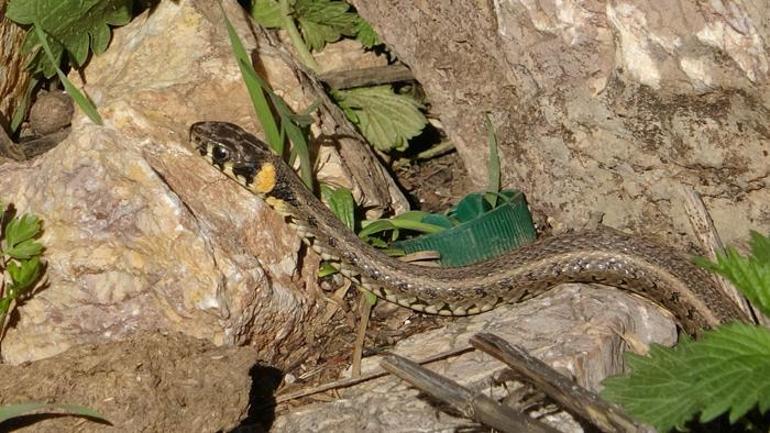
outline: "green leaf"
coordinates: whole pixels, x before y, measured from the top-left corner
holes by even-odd
[[[27,240],[22,242],[18,243],[12,247],[7,247],[4,252],[8,256],[12,257],[16,259],[28,259],[35,256],[39,255],[42,251],[42,245],[39,243],[32,240]]]
[[[41,225],[39,218],[35,215],[25,214],[20,217],[15,217],[9,221],[5,229],[5,243],[8,248],[12,248],[21,243],[32,239],[40,233]]]
[[[487,130],[488,136],[489,159],[488,160],[488,177],[487,192],[493,193],[497,193],[500,189],[501,176],[500,175],[500,163],[497,146],[497,140],[494,128],[488,114],[485,114],[485,126]],[[493,208],[496,206],[497,197],[493,196],[494,198],[489,202]]]
[[[266,140],[276,154],[284,155],[285,136],[292,142],[292,156],[300,158],[300,176],[307,187],[312,187],[312,170],[307,142],[301,128],[294,123],[294,118],[305,120],[304,116],[294,114],[281,98],[274,93],[267,82],[258,75],[252,66],[248,55],[234,28],[222,9],[231,45],[260,124],[265,134]],[[265,95],[269,97],[280,118],[280,127],[275,118]]]
[[[382,42],[377,34],[368,22],[363,19],[358,17],[355,24],[356,38],[364,47],[370,49],[377,45],[383,44]]]
[[[132,16],[133,0],[11,0],[6,11],[8,17],[19,24],[28,25],[33,23],[47,34],[54,60],[48,60],[39,50],[30,64],[33,72],[41,72],[47,77],[53,76],[65,49],[70,55],[70,61],[76,68],[84,64],[88,56],[89,46],[94,53],[99,54],[106,50],[110,37],[110,25],[115,26],[123,25],[129,22]],[[40,34],[36,32],[28,32],[24,45],[25,52],[32,52],[40,43]]]
[[[7,269],[12,281],[11,285],[12,293],[13,291],[12,297],[16,297],[22,294],[36,282],[42,269],[39,258],[37,257],[33,257],[30,259],[24,260],[20,260],[20,265],[13,261],[9,262]]]
[[[373,87],[334,91],[333,95],[353,123],[357,124],[362,133],[375,148],[382,151],[398,150],[403,151],[408,145],[407,140],[419,134],[428,122],[420,110],[424,107],[411,96],[395,94],[390,86],[377,86]]]
[[[294,15],[300,25],[303,38],[310,49],[317,51],[322,49],[326,43],[334,42],[340,39],[343,35],[352,36],[356,34],[356,25],[358,18],[357,14],[348,11],[349,5],[343,1],[325,0],[297,0],[294,7]]]
[[[321,278],[338,273],[339,269],[330,263],[326,261],[322,261],[319,266],[318,273],[318,277]]]
[[[446,215],[442,214],[431,214],[423,218],[422,222],[442,227],[449,229],[455,226],[457,224],[453,220]]]
[[[267,28],[283,28],[284,16],[282,13],[278,2],[274,0],[254,0],[251,9],[251,16],[257,23]]]
[[[610,400],[620,404],[632,415],[664,432],[676,427],[680,427],[699,413],[701,422],[707,422],[728,411],[730,421],[734,422],[756,406],[765,410],[770,407],[770,330],[759,327],[742,324],[730,324],[705,333],[700,341],[694,342],[688,340],[673,350],[653,345],[649,356],[644,357],[628,354],[627,359],[631,370],[630,374],[605,380],[603,395]]]
[[[364,289],[363,292],[364,299],[367,305],[372,306],[376,304],[378,299],[376,295],[372,292],[368,290]]]
[[[368,221],[362,224],[363,228],[358,234],[359,238],[365,238],[377,233],[390,230],[394,230],[398,228],[388,219],[378,219],[380,220]]]
[[[32,414],[63,414],[87,417],[100,420],[107,423],[110,423],[103,415],[92,409],[82,406],[66,404],[55,404],[43,402],[28,402],[24,403],[0,406],[0,423],[4,422],[10,419]]]
[[[717,255],[716,263],[702,258],[695,258],[697,264],[718,273],[729,280],[758,308],[766,315],[770,315],[770,239],[756,232],[751,232],[751,255],[747,257],[740,256],[734,248],[728,248],[722,253]]]
[[[351,230],[355,230],[355,202],[351,191],[346,188],[343,187],[333,190],[329,196],[328,201],[329,206],[333,213]]]
[[[72,97],[75,102],[88,117],[97,125],[102,125],[103,123],[102,119],[93,103],[70,81],[59,67],[55,65],[55,70],[65,89]],[[35,25],[34,28],[40,39],[46,55],[51,62],[54,62],[54,55],[48,43],[43,31],[39,25]]]

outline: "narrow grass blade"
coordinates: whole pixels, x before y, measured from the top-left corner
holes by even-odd
[[[103,121],[95,106],[65,75],[57,65],[56,72],[62,83],[65,89],[84,113],[97,125],[103,125]],[[56,65],[56,60],[47,41],[45,33],[36,22],[33,27],[49,60],[52,64]]]
[[[92,409],[82,406],[66,404],[54,404],[42,402],[29,402],[2,406],[0,406],[0,423],[15,418],[26,415],[37,414],[63,414],[86,417],[96,419],[107,423],[111,423],[104,416]]]
[[[258,76],[251,63],[250,59],[242,43],[230,21],[220,2],[220,8],[222,11],[232,49],[251,99],[259,121],[265,133],[265,137],[268,143],[277,154],[283,155],[283,143],[279,129],[269,105],[265,96],[266,90],[262,80]]]

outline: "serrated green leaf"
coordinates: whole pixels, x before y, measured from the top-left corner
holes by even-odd
[[[130,21],[133,4],[133,0],[11,0],[5,14],[15,22],[26,25],[35,23],[48,35],[47,40],[51,46],[54,62],[48,61],[42,50],[37,52],[31,62],[32,72],[41,72],[48,78],[56,73],[55,68],[60,63],[62,54],[65,50],[71,54],[70,61],[76,67],[84,64],[88,54],[89,46],[98,54],[106,48],[110,32],[110,25],[115,26],[124,25]],[[37,32],[29,32],[24,43],[25,52],[29,52],[39,46],[40,40]]]
[[[28,402],[23,403],[0,406],[0,424],[10,419],[32,414],[61,414],[81,416],[97,419],[109,423],[105,417],[95,410],[82,406],[66,404],[59,404],[43,402]]]
[[[303,38],[310,49],[317,51],[322,49],[328,43],[338,41],[343,35],[352,36],[357,32],[355,26],[358,19],[357,14],[348,11],[350,6],[343,1],[327,0],[297,0],[294,6],[293,14],[299,23]]]
[[[750,233],[751,237],[750,243],[752,256],[756,259],[757,262],[766,264],[770,263],[770,237],[763,236],[763,235],[757,232],[752,230]]]
[[[8,223],[5,229],[5,237],[6,245],[10,248],[12,248],[18,244],[31,239],[38,235],[40,233],[41,225],[39,218],[35,215],[25,214],[20,217],[13,217]]]
[[[21,260],[19,264],[12,260],[8,265],[7,270],[11,278],[11,288],[13,292],[13,297],[15,297],[22,294],[34,284],[38,278],[42,269],[39,258],[37,257],[32,257],[31,259]]]
[[[377,34],[368,22],[363,19],[358,17],[355,24],[356,38],[364,47],[370,49],[377,45],[380,45],[382,42]]]
[[[283,28],[284,16],[281,11],[278,1],[272,0],[254,0],[251,9],[251,16],[257,23],[267,28]]]
[[[355,230],[355,201],[350,190],[341,186],[335,190],[329,195],[328,202],[330,208],[335,215],[339,219],[351,230]]]
[[[419,134],[428,122],[420,110],[423,106],[410,96],[395,94],[390,86],[377,86],[373,87],[332,92],[334,97],[347,114],[351,110],[355,116],[348,116],[350,120],[358,126],[362,133],[373,146],[381,151],[400,150],[405,150],[407,146],[407,140]]]
[[[628,355],[627,359],[631,370],[630,374],[605,380],[603,396],[620,404],[632,415],[654,426],[661,432],[683,425],[699,412],[701,422],[707,422],[729,411],[730,422],[734,422],[755,407],[765,408],[770,407],[770,330],[743,324],[730,324],[705,333],[699,342],[686,342],[673,350],[654,345],[648,357]]]
[[[734,248],[728,248],[722,253],[717,255],[716,263],[702,258],[696,258],[694,262],[703,267],[709,269],[723,276],[729,280],[759,309],[766,315],[770,315],[770,239],[756,232],[752,232],[751,246],[752,252],[749,257],[742,257]]]

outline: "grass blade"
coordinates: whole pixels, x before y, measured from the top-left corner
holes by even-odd
[[[58,66],[56,66],[56,72],[68,94],[72,97],[75,102],[86,115],[97,125],[103,125],[103,121],[94,104],[71,82],[68,79]],[[56,60],[47,41],[45,33],[36,22],[33,27],[47,56],[52,64],[56,65]]]

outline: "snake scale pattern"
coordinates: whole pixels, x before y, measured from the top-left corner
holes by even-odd
[[[653,301],[673,313],[685,331],[693,335],[724,322],[749,320],[737,305],[722,294],[709,274],[696,266],[684,255],[668,247],[608,229],[552,236],[485,262],[458,268],[431,268],[406,263],[390,257],[364,243],[335,217],[304,185],[292,169],[270,150],[266,144],[236,125],[223,122],[197,122],[190,127],[190,139],[200,154],[226,175],[263,199],[276,211],[282,214],[304,240],[325,259],[334,261],[345,276],[381,298],[418,311],[444,315],[467,315],[488,311],[505,302],[520,302],[538,295],[559,284],[571,282],[598,283],[631,291]]]

